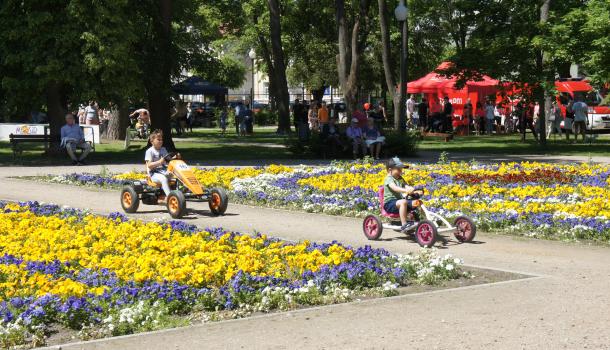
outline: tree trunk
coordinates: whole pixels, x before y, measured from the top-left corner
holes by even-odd
[[[364,46],[361,40],[364,36],[361,32],[367,32],[368,22],[368,13],[370,5],[370,0],[359,0],[359,13],[355,17],[353,24],[350,41],[348,45],[347,26],[345,12],[345,0],[335,0],[336,16],[338,28],[338,42],[339,48],[338,67],[339,81],[342,87],[346,106],[346,113],[349,119],[353,112],[357,109],[358,97],[358,74],[360,62],[360,56],[363,52]],[[348,73],[348,63],[349,65],[349,76]]]
[[[155,25],[155,36],[157,41],[158,53],[155,57],[157,63],[154,68],[155,70],[152,76],[152,80],[147,89],[150,108],[151,122],[152,130],[159,129],[163,131],[163,143],[164,147],[171,151],[176,150],[171,134],[169,90],[171,85],[170,79],[171,71],[171,32],[172,0],[160,0],[160,20]]]
[[[268,5],[270,13],[270,32],[275,78],[274,82],[275,86],[277,107],[279,116],[277,132],[281,134],[290,133],[289,95],[286,74],[286,68],[283,49],[281,39],[281,30],[279,0],[268,0]]]
[[[385,0],[378,0],[380,18],[380,24],[382,43],[382,59],[384,70],[385,81],[387,90],[391,97],[393,102],[393,106],[394,126],[396,130],[400,130],[400,96],[399,91],[397,91],[396,81],[394,79],[391,58],[390,35],[386,2]]]
[[[541,51],[540,56],[541,57],[540,64],[540,68],[546,78],[547,87],[544,88],[544,91],[539,102],[539,117],[540,133],[539,141],[541,145],[546,145],[546,116],[550,115],[551,103],[551,97],[549,93],[548,86],[552,86],[554,78],[551,74],[547,73],[549,61],[549,55],[547,52]],[[544,0],[544,1],[540,9],[540,21],[543,26],[548,21],[549,15],[549,11],[551,0]]]
[[[117,106],[115,105],[111,111],[111,117],[108,124],[107,138],[110,140],[124,140],[126,136],[126,131],[129,124],[129,118],[128,111],[127,107],[125,103],[121,103]]]
[[[61,83],[57,82],[53,82],[48,85],[46,91],[46,97],[48,117],[49,118],[50,134],[53,139],[55,139],[53,143],[56,143],[57,139],[60,135],[60,129],[65,123],[65,116],[67,112],[67,108],[63,94],[63,87]],[[55,147],[60,146],[57,143]]]

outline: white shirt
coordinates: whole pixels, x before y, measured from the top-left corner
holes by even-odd
[[[97,115],[97,110],[96,108],[91,106],[87,106],[85,109],[86,117],[87,120],[92,120],[96,119]]]
[[[415,101],[411,98],[409,99],[408,99],[406,103],[407,111],[407,112],[412,113],[414,112]]]

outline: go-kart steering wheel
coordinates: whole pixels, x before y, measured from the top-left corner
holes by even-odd
[[[177,154],[174,152],[170,152],[172,153],[169,153],[165,156],[163,158],[166,162],[170,162]]]

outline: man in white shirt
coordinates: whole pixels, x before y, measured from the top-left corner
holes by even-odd
[[[410,125],[414,125],[413,122],[414,113],[415,105],[415,101],[413,97],[413,95],[410,95],[408,100],[406,102],[407,120],[407,124]]]

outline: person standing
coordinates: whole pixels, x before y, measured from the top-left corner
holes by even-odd
[[[453,107],[450,101],[448,96],[445,96],[444,99],[442,114],[443,121],[444,125],[444,132],[448,132],[452,131]]]
[[[473,122],[473,106],[470,98],[468,98],[463,108],[463,116],[466,121],[467,121],[468,129],[468,134],[470,134],[471,127]]]
[[[583,143],[585,142],[586,134],[586,126],[588,123],[588,106],[583,100],[581,96],[577,96],[576,101],[572,107],[572,110],[574,114],[574,125],[575,141],[579,140],[578,139],[578,135],[580,134],[582,135]]]
[[[245,113],[245,107],[242,103],[238,103],[235,107],[234,117],[236,130],[236,135],[239,136],[241,135],[240,131],[240,127],[242,123],[242,118]]]
[[[491,101],[492,100],[488,100],[486,103],[485,110],[485,122],[487,134],[491,135],[493,134],[493,130],[495,123],[495,107]]]
[[[382,118],[382,122],[387,122],[387,113],[384,100],[379,103],[378,109],[379,109],[378,113],[380,114]]]
[[[549,120],[550,124],[548,129],[547,138],[549,138],[551,134],[557,134],[561,135],[562,131],[560,126],[561,122],[563,119],[562,112],[557,103],[557,101],[553,101],[551,109],[551,113],[549,117]]]
[[[476,105],[475,114],[475,125],[476,135],[479,136],[483,133],[484,133],[485,121],[485,109],[480,101],[477,101]]]
[[[315,101],[310,101],[310,106],[307,117],[308,117],[309,129],[312,130],[319,130],[318,109],[318,103]]]
[[[410,126],[414,126],[414,117],[415,105],[415,101],[412,94],[411,94],[406,102],[407,121],[407,125]]]
[[[566,140],[568,140],[569,142],[570,137],[569,137],[572,132],[573,129],[574,115],[573,109],[574,101],[572,100],[571,99],[566,107],[566,116],[564,122],[564,130],[566,130]]]
[[[226,132],[228,117],[228,111],[227,106],[228,105],[224,104],[221,111],[220,118],[219,123],[220,121],[221,134],[224,136]]]
[[[317,113],[320,126],[320,130],[323,135],[324,135],[328,134],[329,118],[330,118],[328,109],[327,109],[325,101],[322,101]]]
[[[85,121],[86,125],[97,125],[99,124],[98,115],[98,110],[94,101],[90,101],[89,106],[86,107],[84,112],[85,114]]]
[[[291,106],[291,110],[293,119],[293,123],[296,133],[298,134],[299,125],[298,118],[299,120],[300,110],[302,107],[301,103],[300,105],[300,101],[297,97],[297,99],[295,99],[293,105]]]
[[[246,114],[244,117],[244,121],[246,128],[246,134],[251,136],[254,132],[254,112],[252,109],[252,102],[251,102],[246,105]]]

